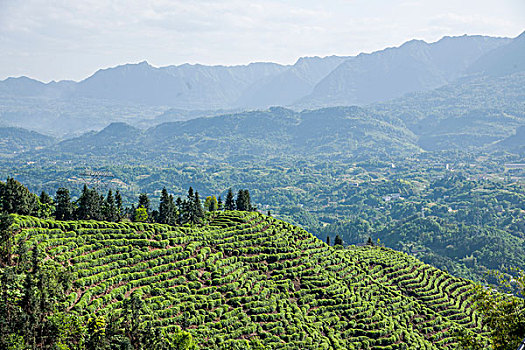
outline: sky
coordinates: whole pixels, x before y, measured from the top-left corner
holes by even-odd
[[[147,60],[153,66],[177,65],[185,63],[215,65],[235,65],[261,61],[292,64],[301,56],[355,55],[361,52],[371,52],[399,45],[411,39],[420,39],[431,43],[445,36],[455,36],[464,34],[515,37],[525,30],[525,0],[519,0],[416,0],[222,0],[122,0],[0,0],[0,79],[23,75],[47,82],[53,80],[82,80],[99,69]]]

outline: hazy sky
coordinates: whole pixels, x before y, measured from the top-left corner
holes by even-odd
[[[271,61],[292,65],[300,56],[353,55],[399,45],[413,38],[434,41],[446,35],[476,34],[515,37],[525,30],[525,0],[438,0],[434,1],[420,0],[231,0],[218,1],[206,0],[122,0],[0,0],[0,78],[24,75],[45,81],[67,79],[80,80],[92,74],[98,69],[126,63],[146,60],[154,66],[188,63],[235,65],[258,61]]]

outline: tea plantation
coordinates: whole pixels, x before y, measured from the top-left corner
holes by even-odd
[[[457,349],[455,332],[484,334],[480,318],[473,309],[472,285],[469,281],[453,277],[408,255],[378,246],[351,247],[338,249],[329,246],[302,229],[276,219],[253,212],[215,212],[206,225],[197,227],[138,223],[116,223],[93,221],[54,221],[25,216],[14,216],[15,245],[23,245],[33,250],[38,247],[44,263],[55,262],[71,271],[72,287],[63,306],[68,313],[77,315],[86,322],[91,318],[111,315],[117,312],[132,295],[140,295],[148,313],[145,318],[155,328],[170,333],[182,329],[190,333],[198,347],[204,349],[239,349],[256,348],[281,349]]]

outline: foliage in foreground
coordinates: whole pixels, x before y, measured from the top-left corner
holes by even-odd
[[[503,291],[499,292],[483,286],[477,286],[475,290],[476,309],[478,310],[484,323],[489,331],[489,335],[488,339],[484,339],[469,332],[464,332],[458,331],[461,346],[465,349],[483,349],[490,348],[496,350],[513,350],[518,349],[521,342],[525,340],[525,298],[525,271],[519,271],[516,277],[511,280],[503,280],[501,285],[507,285],[507,289],[518,289],[520,297],[504,293]],[[504,275],[498,277],[505,279]],[[515,284],[512,288],[509,284]]]
[[[42,220],[32,217],[15,216],[13,225],[15,246],[12,265],[6,265],[2,271],[2,307],[17,311],[9,314],[19,320],[4,338],[11,343],[24,339],[29,347],[64,344],[73,349],[120,348],[140,348],[170,346],[159,341],[175,342],[188,333],[200,348],[237,349],[259,348],[306,349],[453,349],[458,346],[455,329],[484,334],[479,315],[475,310],[471,282],[450,276],[405,254],[377,246],[334,249],[305,231],[284,222],[253,212],[226,212],[217,213],[206,227],[175,227],[161,224]]]

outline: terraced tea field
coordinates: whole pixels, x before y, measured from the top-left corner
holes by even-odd
[[[71,266],[75,289],[68,295],[67,308],[85,318],[95,315],[107,315],[122,307],[123,301],[135,291],[141,291],[155,327],[170,329],[182,328],[190,332],[201,348],[247,348],[249,340],[256,337],[269,349],[456,349],[453,331],[458,328],[466,328],[478,333],[482,332],[480,319],[474,311],[469,282],[449,275],[404,254],[380,247],[355,247],[339,250],[330,247],[307,232],[282,221],[253,212],[221,212],[204,227],[174,227],[158,224],[49,221],[20,216],[16,218],[17,240],[31,246],[37,242],[46,257],[64,266]]]

